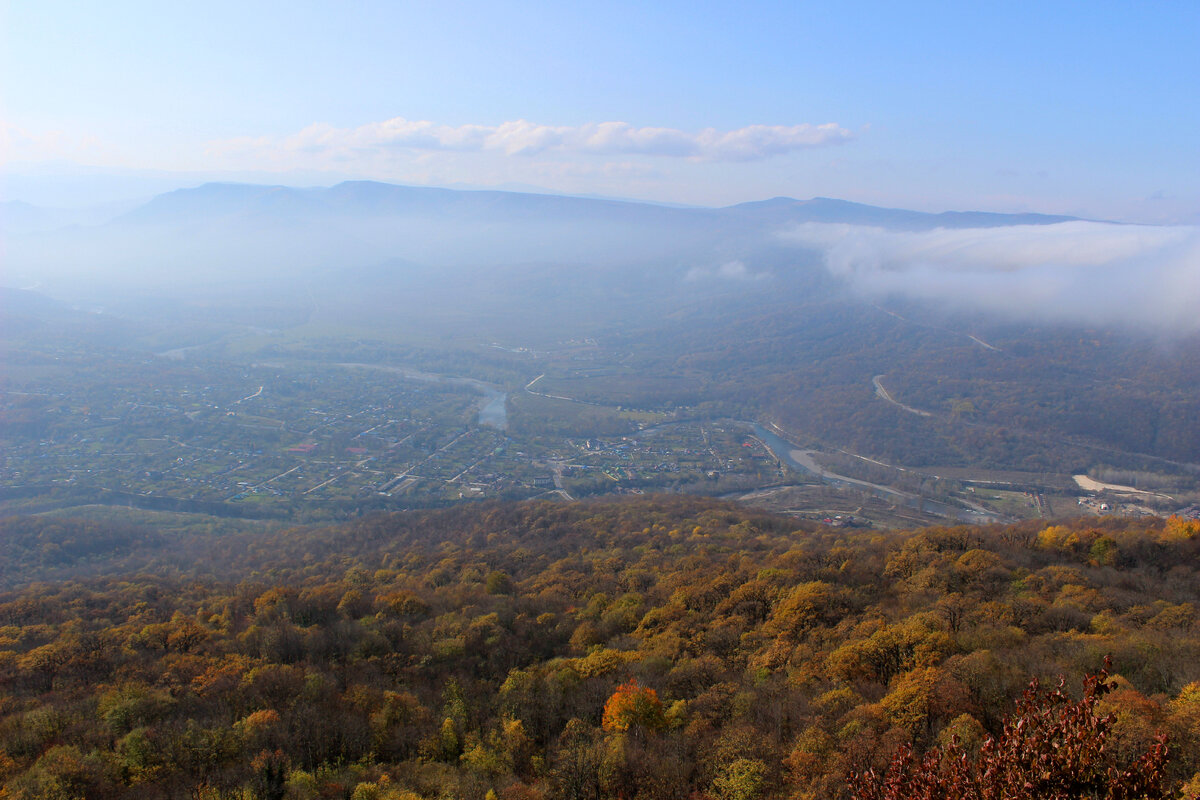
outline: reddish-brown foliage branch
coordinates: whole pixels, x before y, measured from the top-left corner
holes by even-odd
[[[1035,678],[1022,695],[1016,716],[1006,720],[998,737],[987,737],[974,758],[957,746],[956,740],[943,751],[933,748],[919,762],[908,745],[900,748],[883,774],[870,770],[852,775],[851,795],[854,800],[1008,800],[1018,798],[1033,800],[1156,800],[1164,797],[1165,768],[1170,754],[1165,733],[1157,736],[1153,745],[1132,764],[1122,767],[1115,763],[1107,738],[1117,717],[1097,711],[1101,698],[1116,686],[1109,679],[1110,658],[1101,670],[1084,678],[1082,699],[1075,701],[1065,692],[1062,678],[1054,690],[1042,693]]]

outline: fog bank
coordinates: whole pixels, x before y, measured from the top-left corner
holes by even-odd
[[[1048,225],[1020,225],[996,228],[942,229],[912,232],[843,224],[804,223],[787,229],[780,235],[785,241],[821,252],[826,268],[868,296],[901,295],[948,304],[959,310],[982,310],[1029,321],[1124,325],[1164,332],[1191,333],[1200,329],[1200,228],[1185,226],[1141,226],[1075,221]]]

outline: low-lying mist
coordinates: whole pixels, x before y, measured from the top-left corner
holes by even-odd
[[[664,318],[678,310],[698,320],[717,305],[805,303],[848,288],[865,297],[905,296],[951,312],[988,312],[1006,320],[1115,326],[1171,334],[1200,331],[1200,228],[1109,224],[1040,216],[969,213],[926,214],[819,199],[800,201],[783,198],[720,209],[672,208],[635,203],[500,192],[469,192],[350,182],[325,189],[216,184],[164,194],[104,224],[5,233],[5,286],[36,289],[69,302],[110,308],[127,298],[169,298],[190,304],[272,306],[306,310],[309,319],[406,320],[411,327],[456,326],[465,318],[607,321],[617,326]]]
[[[900,231],[846,224],[803,223],[781,232],[782,239],[821,253],[825,266],[866,296],[900,295],[947,305],[954,310],[985,311],[1028,322],[1061,322],[1132,327],[1163,333],[1195,333],[1200,328],[1200,230],[1194,227],[1162,227],[1074,221],[1047,225],[1020,225],[1005,227]]]

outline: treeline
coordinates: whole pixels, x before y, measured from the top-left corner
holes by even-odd
[[[1165,782],[1171,792],[1200,783],[1200,524],[1187,521],[1092,519],[1053,525],[936,528],[898,533],[836,530],[694,497],[657,497],[605,502],[496,504],[375,516],[339,526],[197,536],[187,559],[170,556],[171,541],[113,528],[89,551],[71,523],[9,520],[0,531],[0,552],[35,553],[42,544],[139,568],[111,577],[42,583],[0,593],[0,796],[10,798],[443,798],[844,798],[851,772],[886,768],[901,747],[920,754],[956,739],[965,751],[1000,729],[1031,677],[1050,685],[1062,674],[1071,692],[1110,655],[1117,687],[1101,699],[1100,711],[1115,714],[1104,756],[1115,768],[1130,764],[1167,733],[1172,754]]]

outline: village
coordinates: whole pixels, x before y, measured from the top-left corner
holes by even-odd
[[[39,375],[37,386],[12,386],[2,396],[9,425],[0,470],[0,504],[13,512],[86,502],[120,502],[155,507],[172,500],[176,507],[256,516],[325,515],[366,508],[406,507],[484,498],[517,499],[552,494],[571,498],[604,493],[654,491],[728,491],[778,480],[782,472],[776,460],[740,426],[696,421],[664,424],[612,438],[513,434],[503,414],[483,414],[478,386],[409,372],[311,363],[233,365],[195,360],[179,363],[157,358],[81,364]]]

